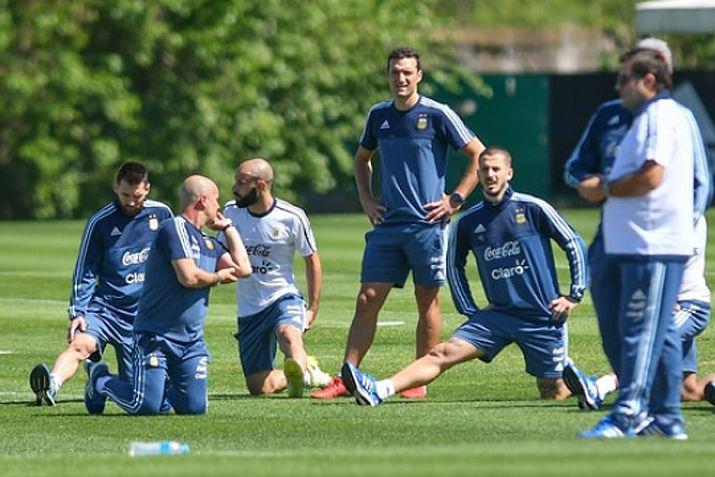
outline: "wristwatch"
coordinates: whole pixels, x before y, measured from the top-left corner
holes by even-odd
[[[459,208],[460,207],[464,204],[465,200],[462,196],[462,195],[456,192],[453,192],[449,197],[449,201],[451,206],[455,208]]]

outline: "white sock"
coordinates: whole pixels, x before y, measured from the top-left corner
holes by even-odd
[[[62,384],[62,382],[60,378],[57,374],[53,373],[50,373],[50,387],[53,391],[58,392]]]
[[[617,378],[611,374],[607,374],[597,379],[596,383],[595,383],[599,393],[599,397],[604,400],[607,396],[618,388]]]
[[[376,391],[379,398],[384,400],[394,395],[395,393],[395,387],[393,382],[389,379],[385,379],[377,382],[376,385]]]
[[[310,372],[309,374],[307,370],[305,371],[304,372],[304,384],[307,386],[312,386]]]

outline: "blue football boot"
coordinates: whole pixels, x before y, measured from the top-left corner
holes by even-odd
[[[377,406],[383,401],[378,395],[376,391],[376,380],[373,376],[360,372],[357,367],[348,361],[343,364],[341,371],[341,377],[348,391],[355,397],[357,404],[362,405]]]
[[[603,401],[599,394],[595,377],[588,377],[578,369],[571,363],[564,366],[563,375],[564,382],[568,388],[577,399],[580,409],[585,410],[598,410],[602,407]]]
[[[637,432],[637,436],[658,436],[665,437],[676,440],[687,440],[688,438],[683,421],[675,418],[664,418],[657,416],[649,416]]]
[[[632,437],[636,434],[633,429],[620,425],[610,414],[600,421],[592,428],[586,431],[582,432],[579,436],[584,439],[611,439]]]

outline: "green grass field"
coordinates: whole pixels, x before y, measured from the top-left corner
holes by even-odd
[[[249,398],[236,355],[233,289],[225,286],[214,290],[205,334],[214,358],[210,368],[210,410],[207,416],[130,417],[110,403],[104,416],[87,416],[82,400],[84,372],[63,387],[57,408],[37,408],[26,380],[35,362],[51,363],[64,346],[67,298],[82,222],[0,223],[0,476],[52,475],[152,476],[159,475],[241,475],[245,476],[356,475],[517,475],[522,476],[561,475],[640,475],[657,476],[710,474],[715,454],[715,416],[709,403],[684,405],[690,440],[676,443],[655,437],[607,442],[584,442],[576,438],[577,433],[594,424],[604,413],[580,413],[572,399],[564,402],[539,402],[534,379],[524,373],[522,355],[512,346],[493,363],[471,362],[451,370],[431,385],[428,399],[419,403],[395,399],[377,408],[358,407],[349,398],[331,401],[292,400],[282,396]],[[359,216],[317,216],[312,219],[325,270],[323,299],[317,326],[305,336],[309,352],[318,356],[324,370],[335,373],[340,365],[356,292],[366,220]],[[393,292],[380,318],[391,326],[382,326],[362,368],[380,377],[394,372],[413,358],[415,313],[411,286]],[[592,305],[588,296],[570,319],[571,356],[586,370],[606,372]],[[127,453],[130,441],[177,440],[191,445],[190,456],[130,458]],[[599,218],[594,210],[571,210],[564,213],[588,241]],[[699,338],[701,371],[715,371],[714,333],[707,331]],[[446,291],[442,295],[445,339],[461,321]],[[563,255],[557,255],[562,286],[568,282],[568,270]],[[708,280],[712,283],[715,240],[711,236]]]

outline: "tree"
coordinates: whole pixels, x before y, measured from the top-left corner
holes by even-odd
[[[343,189],[352,185],[352,156],[369,105],[386,96],[385,57],[392,47],[405,44],[422,49],[431,80],[455,87],[457,78],[476,84],[476,79],[455,67],[453,49],[445,38],[432,33],[446,26],[437,0],[283,0],[158,0],[150,3],[131,0],[85,0],[49,2],[34,0],[0,0],[0,125],[0,217],[65,217],[88,214],[111,196],[108,183],[120,162],[131,159],[147,162],[156,196],[173,202],[176,188],[185,175],[197,171],[216,179],[223,191],[228,191],[237,162],[259,154],[276,165],[276,190],[291,200],[308,192]]]

